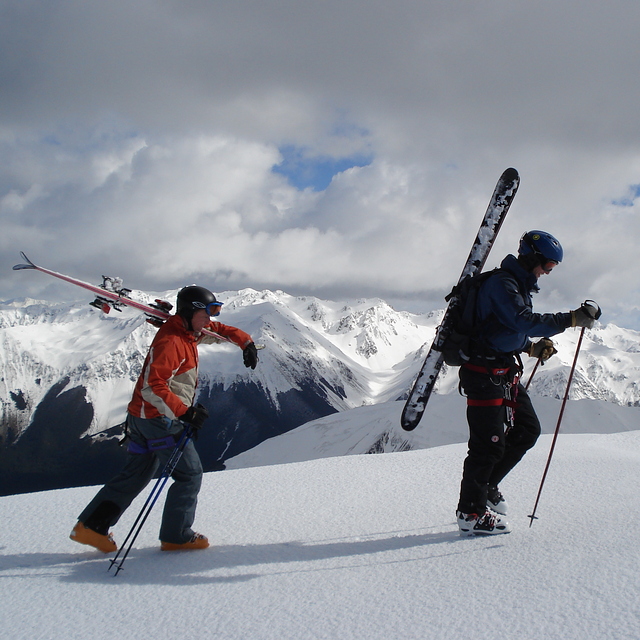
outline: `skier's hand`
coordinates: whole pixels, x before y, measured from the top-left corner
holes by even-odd
[[[543,338],[536,343],[532,343],[528,352],[531,357],[535,357],[540,359],[542,363],[546,362],[552,356],[558,352],[552,340],[548,338]]]
[[[255,369],[259,359],[256,346],[252,341],[244,348],[243,353],[243,360],[245,367]]]
[[[208,409],[199,403],[197,405],[189,407],[189,408],[180,418],[180,420],[192,426],[195,430],[199,430],[203,425],[205,421],[209,416]]]
[[[583,327],[589,329],[591,329],[601,314],[601,311],[598,305],[592,301],[585,301],[580,308],[573,311],[571,311],[572,323],[571,327]]]

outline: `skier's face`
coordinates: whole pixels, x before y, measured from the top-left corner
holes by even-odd
[[[542,275],[546,274],[546,275],[550,274],[554,267],[557,266],[557,263],[553,261],[548,261],[543,264],[535,266],[533,272],[536,278],[540,278]]]
[[[195,333],[201,333],[202,329],[206,327],[210,321],[210,317],[208,313],[205,309],[199,309],[194,313],[191,321],[191,325]]]

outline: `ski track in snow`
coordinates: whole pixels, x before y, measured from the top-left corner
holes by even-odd
[[[611,434],[560,434],[533,527],[529,519],[552,438],[546,434],[501,486],[509,502],[512,534],[469,539],[458,536],[454,513],[465,446],[460,444],[379,456],[348,456],[206,474],[195,527],[208,535],[213,547],[203,552],[160,553],[157,540],[162,499],[153,512],[118,577],[107,572],[109,557],[67,539],[76,517],[97,488],[86,487],[0,498],[0,561],[2,638],[66,640],[209,638],[243,640],[367,639],[514,638],[521,640],[637,639],[640,627],[637,529],[632,525],[638,509],[637,489],[640,467],[640,431]],[[123,540],[146,496],[145,490],[115,529],[116,540]]]

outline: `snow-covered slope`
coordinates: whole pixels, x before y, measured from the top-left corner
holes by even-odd
[[[108,572],[108,557],[67,539],[78,513],[95,492],[94,486],[0,498],[0,561],[2,637],[13,640],[81,640],[207,638],[218,640],[438,640],[454,638],[552,640],[636,640],[640,626],[638,554],[634,517],[638,510],[637,482],[640,472],[640,433],[560,435],[533,526],[528,524],[551,440],[546,435],[501,485],[509,500],[512,534],[480,539],[459,538],[454,520],[464,444],[378,456],[352,456],[206,474],[194,525],[211,539],[212,546],[206,551],[168,554],[159,551],[158,532],[162,504],[157,504],[118,577]],[[142,505],[143,493],[113,530],[121,543]]]
[[[467,442],[468,430],[465,417],[465,400],[456,394],[433,396],[424,419],[415,431],[407,432],[401,428],[399,418],[404,402],[391,402],[358,408],[317,419],[280,436],[269,439],[254,448],[226,461],[227,468],[234,469],[302,461],[336,456],[394,452],[435,447],[448,444]],[[640,429],[640,410],[636,407],[626,407],[598,400],[583,399],[568,402],[561,424],[561,433],[615,433]],[[535,399],[535,408],[541,421],[543,433],[555,432],[562,402],[558,399],[539,397]]]

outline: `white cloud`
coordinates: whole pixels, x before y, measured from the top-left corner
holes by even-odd
[[[520,169],[522,185],[489,263],[496,264],[528,228],[549,229],[565,246],[566,262],[545,281],[537,305],[557,311],[578,304],[586,297],[598,298],[608,318],[640,326],[639,270],[635,240],[640,229],[632,185],[640,184],[640,157],[637,125],[640,6],[635,0],[616,0],[602,5],[574,0],[478,3],[467,0],[433,3],[404,0],[394,3],[281,0],[270,2],[119,0],[35,4],[8,0],[0,21],[0,224],[0,299],[18,295],[25,286],[10,268],[22,248],[35,260],[90,279],[107,270],[126,276],[129,286],[163,289],[200,278],[212,278],[215,287],[265,286],[319,294],[425,299],[437,307],[457,276],[499,173],[509,165]],[[285,144],[304,149],[309,157],[368,155],[371,165],[339,173],[325,192],[297,191],[272,170]]]

